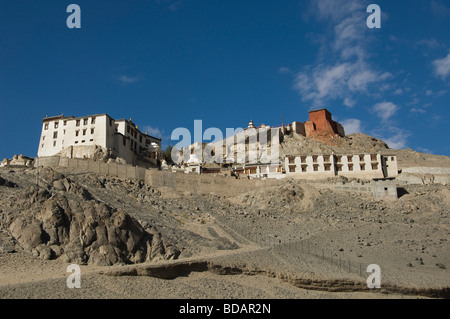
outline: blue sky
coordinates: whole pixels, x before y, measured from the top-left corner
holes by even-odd
[[[278,125],[282,122],[303,121],[308,120],[308,109],[327,107],[348,132],[361,132],[383,139],[393,148],[406,148],[450,156],[449,132],[450,70],[450,2],[442,0],[399,0],[393,1],[333,0],[289,1],[241,0],[214,1],[208,0],[142,0],[124,1],[0,0],[0,160],[18,154],[36,156],[43,117],[63,114],[80,116],[105,112],[115,118],[131,118],[142,130],[163,138],[163,145],[178,143],[168,140],[173,129],[181,126],[193,130],[194,119],[203,119],[203,128],[216,127],[222,129],[246,126],[250,118],[257,124]],[[81,7],[82,29],[68,29],[66,7],[74,2]],[[381,29],[368,29],[366,7],[372,3],[378,4],[382,9]]]

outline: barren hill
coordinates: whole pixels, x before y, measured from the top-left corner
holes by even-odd
[[[377,202],[369,195],[336,191],[330,181],[304,181],[287,179],[266,184],[238,195],[200,194],[187,187],[184,192],[175,192],[172,188],[158,187],[134,180],[124,180],[60,167],[48,168],[40,173],[39,191],[36,187],[36,170],[31,168],[0,168],[0,293],[3,297],[74,298],[108,297],[185,298],[207,297],[224,298],[273,298],[324,297],[328,298],[397,297],[401,294],[434,297],[448,296],[450,256],[450,187],[441,185],[406,185],[402,190],[400,199],[395,202]],[[69,262],[85,264],[82,269],[87,290],[69,291],[65,285],[67,275],[65,270]],[[383,294],[367,294],[365,266],[372,263],[379,264],[383,272]]]

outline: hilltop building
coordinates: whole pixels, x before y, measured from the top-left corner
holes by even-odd
[[[97,114],[83,117],[63,116],[47,117],[43,119],[42,130],[38,152],[38,157],[56,156],[74,158],[87,158],[101,160],[105,160],[110,158],[117,159],[128,164],[144,166],[153,166],[157,165],[160,158],[161,139],[142,133],[134,123],[130,120],[123,119],[115,120],[106,114]]]

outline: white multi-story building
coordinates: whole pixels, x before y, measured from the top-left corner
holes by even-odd
[[[396,155],[366,154],[338,155],[334,155],[288,156],[285,157],[285,170],[287,175],[294,174],[306,178],[313,178],[339,175],[340,176],[362,178],[376,178],[395,177],[398,175]]]
[[[97,152],[101,149],[102,153],[114,158],[121,158],[130,164],[136,165],[148,163],[156,164],[160,157],[161,139],[140,132],[137,126],[131,120],[115,120],[106,114],[98,114],[83,117],[63,116],[48,117],[44,118],[38,152],[38,157],[59,156],[73,158],[93,158]]]

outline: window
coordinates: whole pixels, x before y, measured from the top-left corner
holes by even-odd
[[[391,161],[394,161],[394,157],[391,157]]]
[[[43,142],[45,140],[45,136],[43,136],[42,138]]]
[[[323,159],[324,157],[324,162],[329,162],[330,160],[330,156],[324,156]]]
[[[301,156],[301,163],[306,163],[306,158],[308,157],[304,156]]]
[[[94,140],[95,139],[90,139],[90,142],[93,142]]]
[[[313,156],[313,162],[316,163],[317,163],[318,156]]]
[[[130,127],[131,126],[127,125],[127,133],[130,133]]]
[[[364,155],[359,155],[359,159],[360,161],[364,161]]]
[[[360,168],[361,170],[365,170],[365,164],[360,164]]]
[[[58,132],[56,131],[54,132],[53,133],[53,138],[56,139],[57,139],[58,135]]]
[[[295,162],[295,158],[293,157],[289,157],[289,164],[294,164]]]
[[[64,120],[63,123],[64,126],[68,125],[67,124],[67,120]]]
[[[54,123],[54,128],[57,129],[59,125],[59,122],[57,121],[55,122]]]
[[[85,140],[82,140],[81,143],[85,143]]]
[[[78,141],[75,141],[75,144],[78,144]]]
[[[76,120],[76,126],[80,126],[80,120]]]
[[[371,156],[371,161],[377,161],[377,155],[373,154]]]
[[[42,143],[41,146],[41,148],[44,148],[44,143]]]
[[[93,128],[91,128],[91,134],[94,134],[95,129]]]
[[[66,130],[64,128],[63,133],[64,136],[66,134]]]
[[[337,162],[340,163],[341,163],[342,159],[342,157],[341,156],[337,156]]]
[[[347,155],[347,160],[348,162],[352,162],[353,158],[353,156],[349,155],[348,157]]]
[[[79,132],[81,131],[77,130],[75,132],[75,136],[78,137],[79,136]]]
[[[140,135],[139,138],[139,142],[142,143],[142,135]]]
[[[48,123],[45,123],[44,126],[44,130],[48,130]]]
[[[331,171],[331,164],[325,164],[324,167],[325,167],[325,171]]]
[[[377,170],[378,168],[378,163],[372,163],[371,167],[372,165],[372,170]]]
[[[123,145],[126,146],[126,139],[127,138],[123,137]]]
[[[341,164],[339,165],[337,165],[337,171],[339,172],[343,171],[342,170],[343,165]]]
[[[313,170],[316,172],[318,172],[319,165],[318,164],[314,164],[313,166]]]
[[[289,166],[289,172],[295,172],[295,167],[296,166],[293,165]]]
[[[56,141],[54,141],[53,144],[54,147],[56,147]]]
[[[109,119],[109,125],[112,126],[113,122],[112,124],[112,119]]]
[[[88,123],[88,119],[86,118],[84,119],[83,120],[83,125],[87,125]]]
[[[87,134],[86,133],[87,129],[83,129],[83,136]]]
[[[115,131],[118,132],[119,126],[119,124],[115,124]]]
[[[302,165],[301,168],[303,173],[306,173],[307,171],[307,165]]]
[[[91,120],[91,124],[95,124],[95,122],[96,118],[94,117],[92,117]]]
[[[348,167],[349,171],[353,171],[353,164],[349,164]]]

